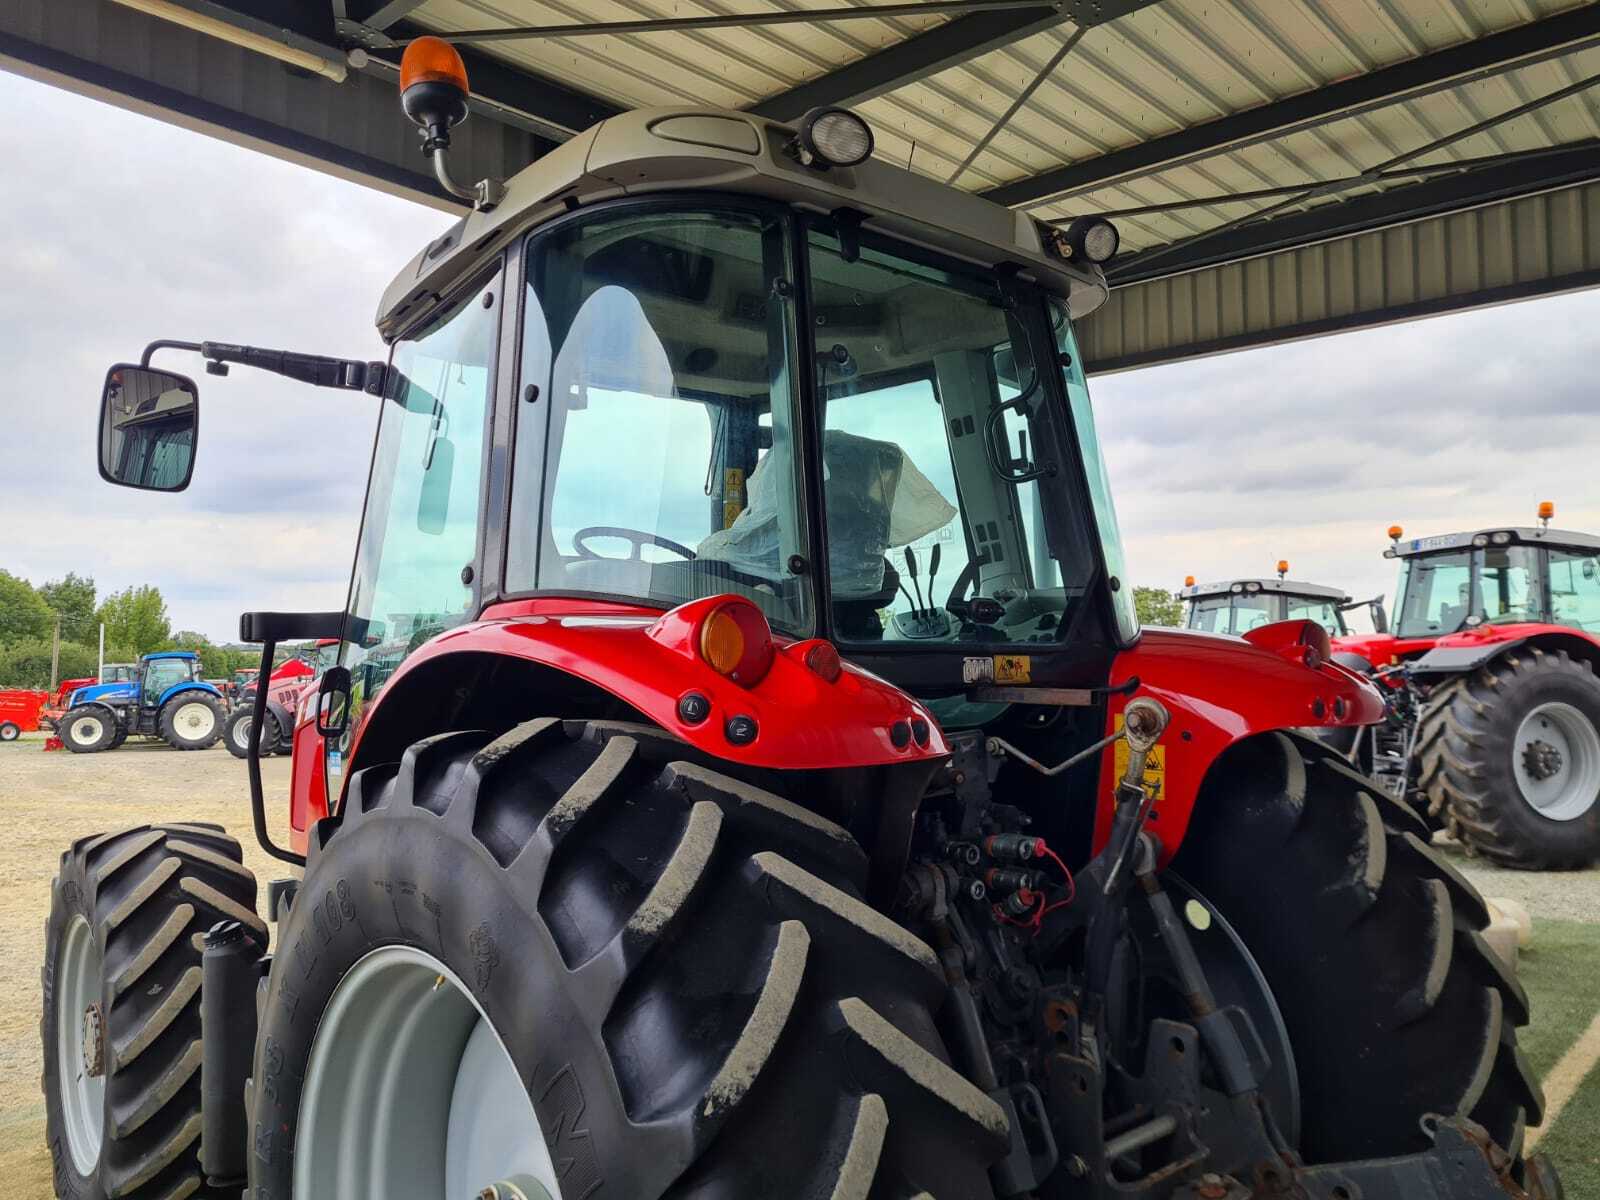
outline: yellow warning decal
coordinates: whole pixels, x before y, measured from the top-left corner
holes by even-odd
[[[1163,794],[1166,769],[1165,746],[1158,742],[1150,751],[1146,760],[1143,782],[1157,802]],[[1120,782],[1128,766],[1130,749],[1125,739],[1115,742],[1115,783]],[[1120,732],[1125,724],[1122,713],[1115,717],[1115,729]]]
[[[994,656],[994,683],[999,684],[1027,684],[1031,682],[1031,657],[1024,655],[998,654]]]
[[[723,491],[724,500],[723,511],[723,529],[729,528],[746,507],[745,483],[746,479],[745,472],[738,468],[728,468],[724,470]]]

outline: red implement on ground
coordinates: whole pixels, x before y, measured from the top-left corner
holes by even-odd
[[[50,698],[48,691],[32,689],[0,690],[0,742],[15,741],[22,733],[37,731],[40,727],[40,714],[45,708]]]

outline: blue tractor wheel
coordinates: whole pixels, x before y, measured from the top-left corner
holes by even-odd
[[[178,750],[203,750],[215,745],[223,733],[225,713],[220,698],[209,692],[197,690],[185,690],[168,699],[161,709],[158,719],[158,733],[169,745]]]

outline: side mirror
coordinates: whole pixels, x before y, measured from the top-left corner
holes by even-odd
[[[198,421],[198,393],[195,383],[186,377],[133,364],[115,364],[108,372],[103,389],[99,429],[99,470],[102,478],[114,484],[146,490],[181,491],[188,487],[193,470]]]
[[[319,735],[325,739],[334,739],[342,736],[348,724],[352,686],[352,678],[349,669],[342,666],[332,666],[325,671],[320,681],[316,712],[316,728]]]

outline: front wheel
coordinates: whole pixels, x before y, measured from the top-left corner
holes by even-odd
[[[194,691],[181,693],[168,701],[161,710],[158,722],[159,735],[176,750],[202,750],[212,747],[223,735],[224,713],[219,699],[210,693]]]
[[[1600,861],[1600,682],[1589,663],[1533,647],[1519,647],[1475,672],[1435,688],[1423,718],[1422,769],[1432,804],[1470,848],[1502,866],[1528,869],[1576,870]]]
[[[1426,829],[1410,810],[1314,742],[1278,734],[1247,740],[1218,761],[1208,778],[1174,869],[1220,912],[1247,945],[1283,1018],[1298,1074],[1302,1155],[1312,1163],[1392,1157],[1428,1149],[1421,1122],[1429,1114],[1470,1117],[1516,1160],[1521,1154],[1525,1126],[1541,1121],[1543,1097],[1517,1045],[1516,1029],[1529,1019],[1526,995],[1481,936],[1489,918],[1481,897],[1424,839]]]
[[[1008,1145],[1004,1111],[951,1068],[932,1016],[946,988],[933,951],[860,899],[867,859],[844,830],[776,796],[680,758],[689,749],[641,726],[577,724],[533,720],[499,737],[466,731],[417,742],[398,764],[368,768],[350,779],[343,814],[314,828],[306,877],[281,930],[257,1042],[251,1183],[256,1200],[338,1195],[344,1200],[388,1198],[393,1179],[418,1180],[418,1194],[474,1197],[506,1182],[561,1198],[909,1196],[925,1190],[977,1200],[992,1196],[986,1168]]]
[[[41,1026],[46,1127],[52,1153],[56,1196],[84,1199],[160,1200],[206,1193],[199,1164],[200,1106],[200,937],[219,920],[238,920],[263,950],[267,929],[255,913],[256,885],[236,842],[215,826],[174,824],[82,838],[62,857],[47,921]]]
[[[238,707],[228,717],[224,728],[223,743],[231,755],[242,760],[247,757],[251,731],[253,724],[253,707]],[[260,755],[265,758],[278,751],[281,737],[276,717],[269,711],[265,718],[260,744]]]
[[[58,734],[65,748],[74,753],[90,753],[115,748],[119,726],[111,714],[104,709],[93,706],[81,706],[66,713],[59,723]]]

